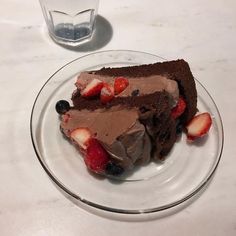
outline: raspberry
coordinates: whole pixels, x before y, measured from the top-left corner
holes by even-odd
[[[106,166],[109,161],[109,155],[99,142],[96,139],[92,138],[89,142],[86,155],[84,160],[85,162],[85,163],[90,170],[95,172],[97,173],[101,173],[105,171]]]

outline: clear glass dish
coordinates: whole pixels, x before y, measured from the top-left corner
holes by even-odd
[[[164,59],[154,55],[141,52],[131,51],[105,51],[87,55],[77,59],[67,64],[54,73],[43,86],[39,92],[32,109],[30,129],[32,141],[35,152],[42,166],[52,180],[63,190],[68,194],[78,200],[93,207],[115,213],[132,214],[149,213],[168,209],[181,203],[191,198],[202,189],[210,179],[217,168],[221,155],[223,147],[223,128],[221,118],[215,103],[204,87],[196,80],[196,84],[198,93],[198,108],[200,112],[208,111],[212,116],[213,120],[213,124],[208,135],[191,145],[186,142],[186,135],[182,135],[167,158],[163,163],[151,163],[145,166],[139,168],[131,175],[126,176],[116,180],[92,175],[87,170],[82,158],[74,146],[67,141],[60,132],[58,115],[55,110],[55,105],[58,100],[63,99],[70,100],[72,92],[75,88],[74,86],[76,75],[82,71],[99,69],[103,67],[112,67],[132,65],[152,63],[159,61],[164,61]]]

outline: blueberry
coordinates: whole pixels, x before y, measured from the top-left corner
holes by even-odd
[[[139,89],[135,89],[137,90],[133,90],[131,94],[133,96],[138,96],[139,94]]]
[[[106,166],[106,174],[116,176],[121,175],[124,171],[123,167],[122,167],[119,165],[113,162],[108,162],[108,164]]]
[[[139,109],[141,113],[144,113],[150,110],[148,109],[144,106],[140,107]]]
[[[179,120],[177,122],[176,129],[176,133],[177,135],[181,134],[183,130],[183,126]]]
[[[70,109],[70,105],[68,101],[64,100],[61,100],[57,102],[55,108],[57,112],[57,113],[62,114],[63,114],[69,110]]]

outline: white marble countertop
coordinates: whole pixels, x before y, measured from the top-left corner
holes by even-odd
[[[87,47],[82,47],[76,51],[69,50],[55,44],[48,36],[44,25],[44,21],[38,1],[26,0],[22,1],[12,0],[2,0],[0,11],[0,24],[2,31],[0,47],[0,91],[1,95],[0,118],[1,126],[0,145],[1,149],[0,168],[0,235],[22,235],[26,236],[47,235],[120,235],[236,235],[236,176],[235,172],[236,160],[236,146],[234,142],[236,131],[236,114],[234,110],[236,106],[236,7],[236,0],[217,0],[213,1],[195,0],[163,1],[148,0],[144,1],[130,0],[126,1],[100,0],[99,16],[104,22],[108,21],[112,27],[113,34],[111,39],[96,45],[90,51]],[[132,219],[123,219],[101,216],[76,205],[62,194],[53,184],[38,162],[31,143],[29,125],[30,114],[33,102],[39,90],[46,80],[60,67],[71,60],[91,52],[111,49],[126,49],[143,51],[155,54],[170,59],[183,58],[189,62],[193,73],[208,90],[217,104],[223,119],[225,135],[225,144],[221,162],[211,183],[203,194],[188,206],[171,214],[156,217],[148,216],[144,220]]]

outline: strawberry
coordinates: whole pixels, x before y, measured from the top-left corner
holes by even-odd
[[[76,143],[83,149],[87,149],[89,140],[90,140],[92,136],[88,128],[84,128],[83,127],[75,129],[70,133],[70,135],[71,139]]]
[[[100,98],[101,102],[105,104],[110,101],[114,98],[114,88],[110,85],[106,83],[105,82],[101,91]]]
[[[103,86],[103,82],[101,80],[97,79],[93,79],[92,81],[87,84],[85,88],[81,91],[81,95],[84,97],[93,97],[99,95]]]
[[[114,91],[116,95],[119,94],[126,89],[126,88],[129,84],[129,82],[127,78],[121,77],[117,77],[114,82]]]
[[[105,171],[106,166],[109,161],[109,155],[99,142],[95,139],[93,138],[89,140],[89,142],[86,155],[84,159],[86,165],[90,170],[95,172],[97,173],[101,173]]]
[[[171,114],[174,119],[175,119],[182,115],[186,108],[186,104],[185,100],[181,97],[179,97],[179,99],[175,107],[172,109]]]
[[[205,135],[209,130],[212,124],[212,120],[210,114],[206,112],[197,115],[192,119],[186,127],[187,131],[187,137],[189,141],[192,141],[196,139]]]

